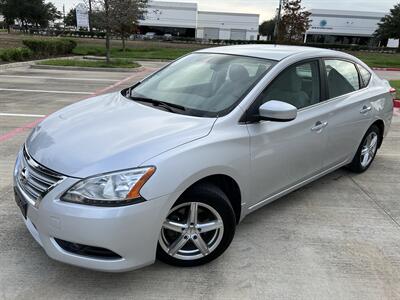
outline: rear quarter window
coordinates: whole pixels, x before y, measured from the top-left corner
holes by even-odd
[[[365,68],[360,65],[357,65],[362,80],[361,85],[363,87],[369,86],[368,85],[372,76],[372,74]]]

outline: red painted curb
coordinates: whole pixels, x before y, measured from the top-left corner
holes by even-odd
[[[400,108],[400,99],[397,99],[393,101],[395,109],[396,108]]]
[[[36,120],[30,123],[25,124],[20,127],[14,129],[2,135],[0,135],[0,143],[4,142],[25,131],[33,128],[41,121],[46,117],[41,118],[37,119]],[[138,74],[134,74],[119,81],[105,88],[103,88],[93,92],[92,94],[87,97],[82,98],[77,100],[81,100],[99,95],[108,92],[113,89],[129,81],[134,79],[139,73]]]
[[[371,69],[379,71],[400,71],[400,68],[390,68],[392,67],[388,68],[382,68],[374,67]]]
[[[28,130],[34,128],[38,123],[44,119],[45,118],[40,118],[30,123],[28,123],[20,127],[14,129],[10,131],[5,134],[0,136],[0,143],[4,141],[8,140],[12,138],[20,133],[25,132],[23,131]]]

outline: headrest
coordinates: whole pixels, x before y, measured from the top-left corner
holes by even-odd
[[[334,68],[332,68],[329,72],[328,76],[328,80],[331,81],[336,81],[340,83],[344,82],[342,81],[348,81]]]
[[[267,69],[267,67],[265,65],[261,64],[260,64],[258,68],[256,73],[256,77],[258,77],[264,73]]]
[[[336,69],[332,68],[329,72],[328,77],[330,97],[334,97],[338,96],[354,91],[355,89],[343,75],[339,73]]]
[[[288,89],[293,92],[297,92],[302,90],[302,82],[301,78],[297,75],[295,67],[289,71],[287,85],[288,85]]]
[[[249,80],[249,74],[247,70],[244,66],[238,64],[234,64],[230,66],[229,71],[229,77],[232,82],[236,82]]]

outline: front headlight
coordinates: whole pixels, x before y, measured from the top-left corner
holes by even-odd
[[[80,181],[70,188],[66,193],[62,195],[61,200],[68,202],[99,206],[120,206],[138,203],[145,201],[140,194],[140,189],[155,172],[155,167],[144,167],[135,169],[105,174],[98,176],[88,178]]]

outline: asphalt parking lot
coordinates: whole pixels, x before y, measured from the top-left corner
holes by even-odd
[[[120,89],[140,79],[162,65],[155,63],[145,63],[146,68],[143,72],[131,74],[123,73],[45,70],[36,70],[25,67],[0,71],[0,299],[84,299],[88,298],[111,299],[126,297],[137,299],[356,299],[400,299],[400,113],[396,112],[390,132],[369,171],[360,175],[354,175],[345,170],[339,170],[249,215],[238,228],[234,241],[225,254],[215,261],[202,267],[182,269],[169,266],[159,262],[140,270],[119,274],[110,274],[81,269],[51,260],[29,234],[23,223],[20,212],[14,202],[12,188],[12,169],[17,150],[24,141],[30,130],[44,116],[58,109],[87,97]]]

